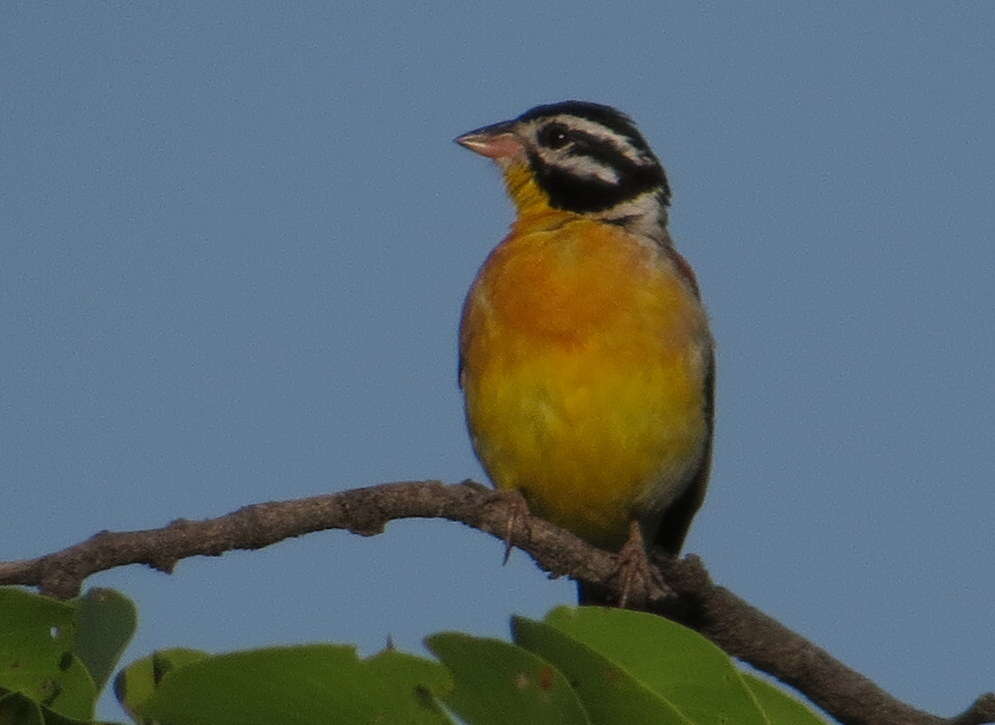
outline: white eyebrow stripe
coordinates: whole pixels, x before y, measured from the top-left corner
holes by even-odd
[[[645,164],[648,160],[644,153],[632,145],[628,138],[599,123],[568,114],[561,114],[544,121],[543,125],[550,122],[558,122],[568,127],[588,134],[596,138],[607,140],[615,147],[617,151],[631,161],[637,164]]]

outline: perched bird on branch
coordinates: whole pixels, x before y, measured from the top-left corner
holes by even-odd
[[[670,192],[664,170],[631,119],[612,107],[586,102],[570,101],[535,107],[514,119],[480,128],[456,138],[457,143],[497,162],[517,214],[509,234],[488,256],[465,299],[460,334],[460,381],[474,450],[499,490],[521,493],[531,512],[571,531],[595,546],[621,552],[621,563],[645,561],[647,544],[677,555],[707,486],[711,450],[714,368],[712,342],[694,273],[674,248],[666,227]],[[604,588],[581,582],[580,603],[611,603]]]

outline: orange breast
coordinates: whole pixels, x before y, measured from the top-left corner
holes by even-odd
[[[540,219],[520,220],[506,240],[494,250],[479,273],[466,301],[461,330],[462,383],[466,398],[466,413],[475,449],[490,477],[499,488],[521,490],[533,511],[599,546],[616,547],[624,541],[631,518],[653,518],[683,491],[703,452],[708,429],[704,411],[705,359],[709,340],[705,315],[692,288],[671,257],[655,245],[611,225],[551,211]]]

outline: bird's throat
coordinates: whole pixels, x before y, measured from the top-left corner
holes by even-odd
[[[504,179],[507,192],[514,204],[519,218],[541,214],[552,210],[548,196],[539,186],[536,182],[535,175],[526,163],[515,161],[504,168]]]

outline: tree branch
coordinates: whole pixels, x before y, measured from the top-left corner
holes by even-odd
[[[234,549],[256,549],[315,531],[341,528],[365,536],[380,534],[390,520],[404,518],[445,518],[484,531],[526,551],[547,573],[598,583],[620,595],[620,585],[615,555],[595,548],[540,518],[522,515],[514,499],[471,481],[449,486],[436,480],[385,484],[296,500],[255,504],[215,518],[200,521],[176,520],[164,528],[125,532],[102,532],[67,549],[33,559],[0,563],[0,583],[34,586],[47,595],[65,598],[77,595],[85,579],[93,573],[129,564],[144,564],[169,574],[180,559],[198,555],[217,556]],[[711,581],[700,559],[689,555],[681,560],[656,558],[664,582],[639,582],[641,590],[627,592],[632,605],[678,620],[700,632],[726,651],[800,691],[834,718],[847,725],[978,725],[995,722],[995,694],[982,695],[965,713],[947,720],[909,707],[811,643]]]

